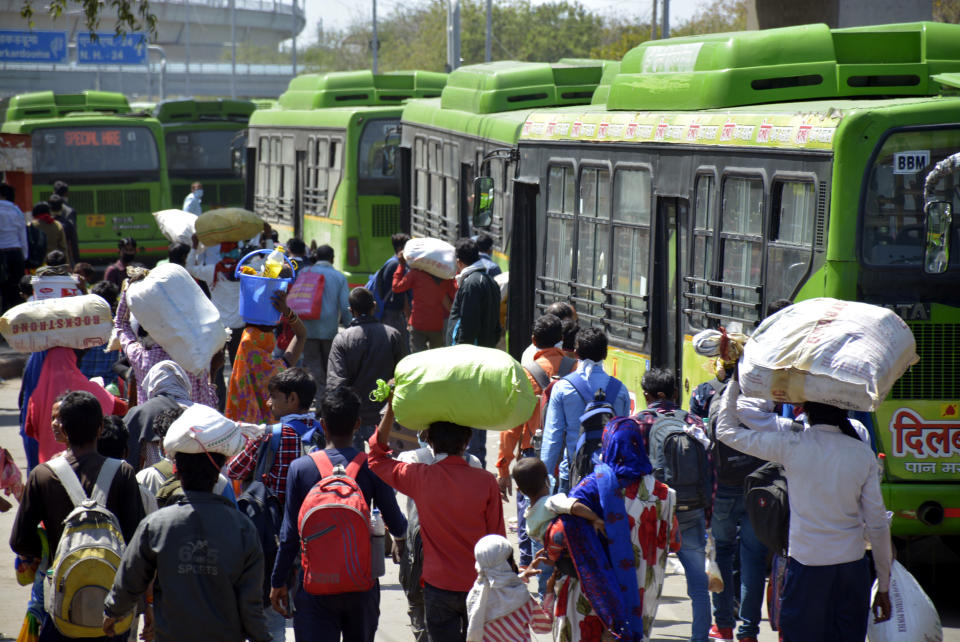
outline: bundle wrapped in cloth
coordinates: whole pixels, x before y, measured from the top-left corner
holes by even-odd
[[[190,454],[205,453],[218,453],[231,458],[243,449],[248,439],[263,437],[265,427],[252,424],[233,421],[225,417],[216,410],[201,404],[194,404],[185,410],[178,419],[171,424],[163,443],[165,452],[172,458],[177,452]]]
[[[787,403],[818,402],[856,411],[875,411],[895,383],[918,359],[914,337],[905,323],[890,310],[869,304],[825,298],[817,298],[794,304],[765,319],[746,344],[739,370],[740,385],[745,395]]]
[[[198,216],[195,214],[178,209],[168,209],[152,213],[161,233],[167,240],[176,243],[184,243],[189,245],[195,232],[195,227]]]
[[[469,345],[458,345],[450,347],[422,351],[406,357],[396,365],[393,407],[397,421],[404,426],[416,430],[427,429],[432,422],[446,421],[474,428],[499,431],[511,429],[527,421],[532,414],[537,400],[531,385],[520,364],[505,351]]]
[[[422,270],[440,279],[446,280],[454,277],[457,272],[455,257],[455,248],[443,240],[432,238],[416,238],[407,241],[402,252],[403,256],[410,268]]]
[[[195,222],[195,232],[200,242],[209,248],[224,242],[238,242],[252,238],[263,231],[263,222],[261,218],[249,210],[234,207],[210,210],[200,215]]]
[[[9,309],[0,319],[0,332],[14,350],[25,353],[41,351],[56,347],[80,349],[102,345],[108,341],[112,327],[112,316],[110,307],[102,297],[95,295],[83,295],[34,301],[21,304]]]
[[[694,336],[692,341],[695,352],[699,355],[715,359],[714,372],[722,382],[726,377],[726,371],[733,368],[739,360],[743,353],[744,347],[749,337],[740,333],[728,333],[725,328],[721,327],[717,330],[710,329],[702,331]]]

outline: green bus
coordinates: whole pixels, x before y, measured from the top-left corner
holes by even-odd
[[[70,205],[78,211],[79,260],[90,261],[115,258],[117,251],[117,239],[131,236],[138,241],[142,256],[158,256],[166,253],[168,244],[155,225],[152,212],[170,207],[170,191],[160,122],[151,116],[132,112],[123,94],[88,90],[77,94],[59,94],[44,90],[10,98],[1,132],[30,135],[32,142],[33,203],[45,200],[51,195],[53,182],[61,179],[70,185]]]
[[[252,101],[223,99],[198,100],[194,99],[161,101],[153,110],[154,117],[162,124],[165,144],[172,206],[181,207],[194,182],[202,182],[204,191],[203,204],[206,209],[222,207],[242,207],[245,201],[244,168],[247,123],[256,106]]]
[[[418,71],[375,74],[365,71],[302,75],[292,79],[286,92],[280,96],[276,108],[255,110],[250,119],[247,144],[247,206],[280,231],[282,240],[290,236],[334,247],[336,267],[345,273],[351,285],[362,285],[393,251],[389,237],[400,230],[401,160],[397,151],[400,140],[400,117],[404,101],[410,98],[439,96],[447,74]]]
[[[825,296],[886,306],[903,317],[915,334],[920,361],[901,379],[877,412],[863,415],[884,468],[882,489],[896,536],[960,534],[960,375],[954,350],[960,340],[960,261],[925,260],[926,247],[960,242],[960,227],[941,215],[925,217],[923,182],[935,163],[960,150],[960,26],[932,22],[830,30],[825,24],[644,42],[625,56],[602,110],[537,110],[525,122],[519,141],[520,161],[514,184],[513,246],[510,258],[510,328],[527,333],[534,315],[556,299],[574,302],[582,323],[604,327],[610,336],[609,370],[638,392],[643,373],[652,365],[677,369],[684,401],[713,372],[692,350],[691,336],[704,328],[755,329],[771,301]],[[933,185],[933,197],[960,208],[960,176],[946,173]]]
[[[510,248],[510,231],[512,227],[511,182],[517,166],[517,144],[522,126],[533,109],[541,107],[584,105],[591,102],[608,62],[599,60],[562,60],[556,64],[504,61],[463,66],[451,72],[440,98],[410,100],[402,112],[402,145],[404,157],[410,160],[404,179],[409,185],[409,202],[404,203],[404,226],[414,236],[439,238],[449,242],[484,231],[494,238],[494,259],[506,270]],[[488,177],[487,187],[480,194],[481,201],[493,196],[490,208],[481,208],[483,215],[473,220],[474,179],[480,176]]]

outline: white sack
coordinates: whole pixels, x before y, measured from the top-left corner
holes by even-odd
[[[196,454],[205,452],[222,454],[231,457],[241,451],[248,439],[262,437],[265,427],[252,424],[236,422],[225,417],[216,410],[202,404],[194,404],[188,408],[170,426],[163,442],[165,453],[171,458],[178,452],[190,454]]]
[[[405,245],[402,253],[409,267],[425,271],[438,278],[446,280],[454,278],[457,272],[454,247],[445,241],[433,238],[416,238],[408,241]]]
[[[195,232],[195,223],[198,215],[178,209],[169,209],[152,213],[161,233],[166,239],[172,242],[184,243],[188,245],[192,244],[192,237]]]
[[[229,332],[223,325],[218,310],[204,294],[184,267],[169,263],[154,268],[145,279],[129,285],[126,294],[129,308],[153,339],[179,364],[187,371],[196,374],[207,369],[214,354],[221,349],[229,337]]]
[[[494,280],[500,288],[501,302],[502,304],[507,299],[509,288],[509,272],[502,272],[495,277]]]
[[[889,596],[891,604],[891,618],[884,622],[877,624],[872,613],[868,616],[868,642],[941,642],[943,638],[941,622],[934,605],[915,579],[897,560],[892,563]],[[875,580],[871,594],[871,605],[878,589],[877,582]]]
[[[863,303],[824,298],[817,298],[794,304],[764,320],[746,344],[739,371],[740,384],[745,395],[784,403],[819,402],[850,410],[875,411],[897,380],[918,359],[913,333],[896,314],[884,308]]]
[[[42,351],[55,347],[64,347],[80,349],[103,345],[109,338],[112,328],[112,317],[110,307],[103,298],[97,295],[83,295],[28,302],[13,307],[0,318],[0,331],[14,350],[23,353]]]

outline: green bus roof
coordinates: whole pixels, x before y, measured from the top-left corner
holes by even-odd
[[[617,110],[693,110],[822,98],[868,96],[926,96],[939,94],[940,86],[930,78],[935,74],[960,71],[960,25],[924,22],[829,30],[824,23],[758,31],[704,35],[645,42],[627,53],[608,93],[607,108]]]
[[[184,99],[164,101],[156,105],[152,115],[165,125],[180,123],[208,121],[231,121],[241,123],[246,123],[256,107],[252,101],[245,100],[217,99],[205,100]]]
[[[567,63],[549,63],[502,61],[463,66],[451,72],[441,95],[441,108],[477,114],[484,114],[551,106],[583,104],[589,103],[603,73],[603,61],[578,60],[570,59]]]
[[[620,73],[621,65],[620,61],[612,61],[604,66],[604,71],[601,80],[594,93],[591,104],[598,105],[606,105],[609,96],[610,88],[616,76]]]
[[[339,107],[320,109],[258,109],[250,116],[249,127],[270,127],[274,126],[289,127],[331,128],[344,129],[356,124],[363,120],[377,118],[399,118],[404,105],[382,105],[366,106],[360,106]]]
[[[18,95],[10,98],[6,114],[6,121],[60,118],[69,114],[78,112],[93,113],[91,112],[122,114],[130,113],[131,109],[125,96],[119,93],[90,90],[75,94],[56,94],[51,91],[36,92]]]
[[[355,71],[300,75],[291,80],[286,91],[279,97],[278,106],[282,109],[302,110],[349,106],[397,105],[410,98],[439,96],[447,78],[445,73],[418,71],[409,71],[374,74],[368,70]]]

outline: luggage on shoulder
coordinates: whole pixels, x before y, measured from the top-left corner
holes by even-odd
[[[279,534],[283,516],[283,509],[277,497],[263,482],[263,475],[272,469],[276,453],[279,448],[282,428],[282,424],[277,424],[272,427],[269,439],[264,440],[258,451],[256,468],[251,481],[237,499],[237,508],[249,517],[255,526],[264,556],[265,566],[263,589],[264,605],[268,604],[271,585],[270,569],[272,569],[279,546]]]
[[[44,606],[59,632],[70,638],[102,637],[103,607],[104,601],[112,586],[123,555],[125,544],[118,520],[114,514],[106,508],[107,498],[112,482],[122,463],[116,459],[105,459],[91,495],[87,497],[79,479],[65,457],[58,457],[46,462],[65,489],[74,507],[64,521],[64,527],[44,586]],[[116,622],[116,630],[119,635],[130,628],[133,618],[132,613]]]
[[[651,427],[648,435],[649,447],[655,478],[675,490],[677,495],[677,510],[689,510],[705,508],[708,504],[711,494],[711,478],[706,448],[703,444],[687,431],[688,425],[685,421],[687,413],[679,409],[671,412],[657,413],[658,417]]]
[[[723,393],[726,384],[718,382],[720,387],[715,386],[716,394],[712,397],[708,414],[708,435],[711,440],[718,485],[743,487],[746,477],[765,464],[765,460],[743,453],[720,442],[716,435],[716,426],[719,404],[715,403]]]
[[[301,506],[298,517],[298,528],[300,536],[304,591],[313,595],[328,595],[371,590],[375,584],[372,558],[370,509],[356,481],[356,477],[366,460],[366,453],[359,453],[345,468],[341,466],[334,467],[326,451],[321,450],[310,454],[322,477],[308,493]]]
[[[562,378],[570,383],[586,403],[584,411],[579,417],[580,427],[574,458],[569,467],[569,479],[571,489],[584,477],[593,472],[596,462],[593,457],[600,449],[604,426],[615,416],[613,404],[623,385],[620,381],[611,376],[605,388],[592,391],[583,376],[575,372]]]
[[[779,463],[771,462],[764,465],[746,477],[744,484],[745,494],[745,509],[758,540],[773,552],[785,554],[788,548],[790,514],[787,483],[783,468]]]

